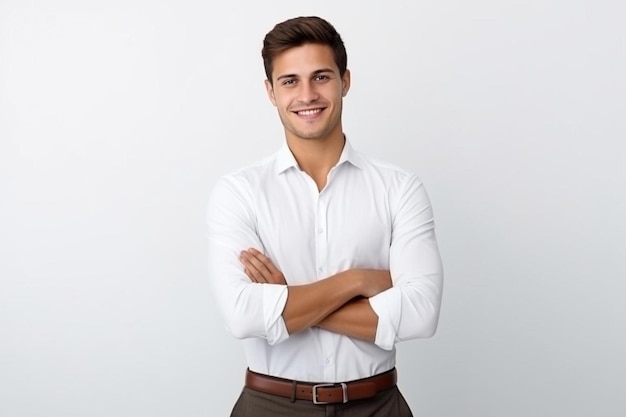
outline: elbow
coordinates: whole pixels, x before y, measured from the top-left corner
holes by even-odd
[[[240,312],[239,313],[235,310],[231,310],[230,312],[224,315],[225,328],[230,335],[237,339],[244,339],[252,337],[257,337],[261,336],[263,332],[255,328],[253,319]]]
[[[220,306],[220,314],[226,331],[233,337],[237,339],[244,339],[254,337],[258,331],[254,326],[255,320],[246,313],[246,309],[241,307],[238,303],[222,303]]]
[[[414,325],[411,333],[413,338],[432,338],[436,333],[438,326],[440,315],[442,296],[441,286],[432,285],[423,287],[415,290],[415,296],[409,304],[409,309],[412,310],[410,316],[414,317]]]
[[[419,326],[419,338],[432,338],[436,333],[438,326],[440,316],[441,298],[440,293],[436,296],[428,298],[420,310],[421,317],[423,318],[422,322],[422,326]]]
[[[262,322],[262,315],[257,306],[260,304],[253,293],[254,287],[248,284],[239,282],[237,285],[216,285],[215,289],[218,296],[216,297],[217,307],[223,323],[224,327],[228,334],[237,339],[244,339],[257,336],[261,332]]]
[[[271,326],[269,329],[265,329],[261,324],[253,322],[255,321],[250,317],[235,317],[225,321],[225,327],[228,333],[233,337],[237,339],[242,339],[257,338],[264,339],[270,345],[274,345],[288,338],[289,334],[284,325]]]
[[[244,339],[249,337],[249,330],[245,324],[244,320],[240,320],[232,317],[226,319],[225,323],[225,327],[228,333],[232,336],[237,339]]]
[[[269,344],[274,344],[286,338],[284,326],[281,313],[287,297],[286,286],[271,286],[263,284],[246,284],[233,289],[228,293],[224,293],[220,300],[219,308],[224,322],[225,328],[230,335],[237,339],[259,338],[266,339]]]
[[[439,317],[439,309],[432,306],[426,311],[422,311],[420,315],[420,319],[414,327],[411,338],[429,338],[433,337],[436,333],[438,327]]]
[[[435,314],[427,319],[424,326],[420,330],[417,337],[422,338],[429,338],[433,337],[436,333],[438,326],[439,314]]]
[[[404,340],[419,338],[430,338],[435,335],[438,327],[440,312],[440,303],[430,300],[424,300],[420,303],[412,305],[412,314],[409,315],[413,317],[412,324],[407,327],[405,337],[401,338]]]

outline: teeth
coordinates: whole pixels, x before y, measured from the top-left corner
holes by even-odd
[[[321,112],[321,109],[315,109],[311,110],[307,110],[299,111],[298,114],[301,115],[312,115]]]

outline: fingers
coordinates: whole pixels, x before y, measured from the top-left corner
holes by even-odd
[[[253,282],[262,283],[267,283],[269,277],[272,275],[264,264],[253,252],[249,251],[242,251],[240,254],[240,261],[244,268],[244,272]]]
[[[272,283],[272,271],[268,268],[268,264],[273,267],[272,261],[256,249],[252,248],[246,251],[242,251],[240,259],[244,267],[244,270],[253,282],[264,283]]]
[[[242,251],[240,254],[240,260],[244,268],[244,272],[253,282],[260,283],[286,284],[283,274],[276,267],[270,259],[262,253],[256,249],[252,248]]]
[[[260,270],[262,273],[265,280],[269,283],[273,284],[277,284],[288,285],[283,274],[274,264],[270,258],[265,255],[261,252],[251,247],[248,252],[252,253],[255,258],[262,263],[265,269],[261,268]]]
[[[261,270],[265,271],[266,269],[270,275],[279,272],[270,259],[262,253],[256,249],[250,248],[248,251],[256,260],[262,264]]]

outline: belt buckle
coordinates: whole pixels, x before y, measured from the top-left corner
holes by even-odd
[[[347,389],[347,384],[343,383],[335,383],[317,384],[312,387],[312,400],[314,404],[320,404],[322,405],[331,403],[330,402],[320,401],[316,398],[318,397],[317,389],[325,387],[333,387],[337,385],[341,385],[342,389],[342,396],[343,394],[342,402],[347,404],[348,400]]]

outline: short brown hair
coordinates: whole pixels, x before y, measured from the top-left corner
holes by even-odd
[[[262,55],[267,79],[272,83],[273,60],[277,56],[288,49],[310,43],[327,45],[332,48],[335,61],[339,69],[341,77],[343,76],[347,67],[347,55],[343,41],[341,37],[334,27],[327,21],[319,17],[313,16],[307,17],[298,17],[276,24],[272,30],[266,34],[263,43]]]

